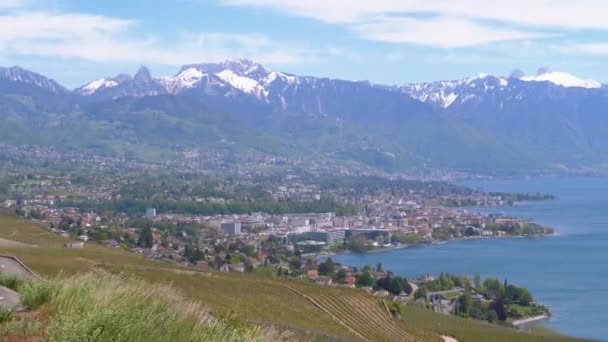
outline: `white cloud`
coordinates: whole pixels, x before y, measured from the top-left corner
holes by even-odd
[[[502,41],[529,39],[574,29],[585,29],[608,30],[608,21],[604,18],[608,10],[608,2],[604,0],[483,0],[341,0],[218,0],[220,4],[227,6],[240,6],[269,9],[290,15],[314,19],[328,23],[345,25],[360,34],[363,38],[398,43],[415,43],[447,48],[472,46]],[[454,37],[459,34],[466,34],[468,37]]]
[[[23,0],[2,0],[0,3],[0,10],[5,9],[13,9],[23,7],[25,6],[25,1]]]
[[[601,56],[608,56],[608,43],[595,42],[597,43],[587,43],[575,44],[560,46],[559,49],[561,52],[573,54],[585,54]]]
[[[474,46],[497,42],[515,40],[528,39],[540,37],[541,35],[514,30],[485,27],[466,20],[444,17],[437,17],[430,19],[398,18],[390,18],[371,23],[358,25],[356,29],[363,38],[371,40],[398,43],[409,43],[444,48],[450,48]]]
[[[131,62],[177,66],[202,61],[217,61],[237,57],[245,57],[254,59],[262,63],[287,64],[313,60],[319,51],[292,46],[286,43],[274,42],[268,37],[258,34],[239,34],[216,32],[195,33],[187,32],[181,33],[170,41],[161,41],[153,37],[136,37],[131,30],[139,24],[132,20],[78,13],[22,12],[14,11],[10,14],[0,15],[0,55],[12,54],[26,56],[39,56],[82,59],[97,62]]]
[[[0,42],[4,42],[17,41],[26,39],[45,40],[61,40],[76,39],[119,32],[133,24],[133,21],[85,14],[70,14],[39,12],[25,12],[4,15],[0,15]]]
[[[358,22],[389,14],[399,14],[430,13],[476,19],[482,19],[495,20],[523,25],[540,26],[608,29],[608,23],[605,19],[605,15],[608,11],[608,2],[601,0],[490,0],[482,2],[478,0],[376,0],[372,1],[362,0],[257,0],[219,0],[221,4],[232,6],[245,6],[271,9],[294,15],[312,18],[329,22]]]

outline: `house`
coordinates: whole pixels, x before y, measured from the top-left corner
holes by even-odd
[[[384,290],[380,290],[378,291],[374,294],[374,295],[381,298],[385,298],[389,296],[391,294],[388,291]]]
[[[195,266],[200,269],[207,270],[209,269],[208,263],[204,261],[198,261]]]
[[[479,294],[476,294],[472,296],[473,301],[477,302],[481,302],[485,301],[485,297],[483,295]]]
[[[121,245],[115,240],[104,240],[100,242],[102,243],[101,244],[105,246],[118,248]]]
[[[267,253],[259,252],[256,255],[257,260],[262,263],[268,258],[268,254]]]
[[[240,272],[244,272],[245,271],[245,267],[243,263],[235,263],[237,264],[232,264],[230,267],[232,271]]]
[[[347,285],[351,287],[354,287],[355,285],[356,279],[353,275],[349,275],[345,277],[344,282]]]
[[[87,242],[89,238],[87,235],[81,235],[75,238],[80,241]]]
[[[333,282],[331,277],[325,276],[319,276],[315,278],[315,284],[318,285],[327,286],[331,286]]]
[[[64,247],[69,248],[80,249],[84,248],[84,242],[73,242],[69,243],[65,243],[64,246]]]
[[[219,267],[219,271],[222,272],[229,272],[229,268],[228,264],[224,264],[220,266]]]
[[[318,277],[318,270],[317,270],[312,269],[307,271],[307,277],[311,279],[314,279]]]

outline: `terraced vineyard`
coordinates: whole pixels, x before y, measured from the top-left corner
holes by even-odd
[[[441,337],[433,332],[427,331],[402,324],[392,317],[380,299],[375,298],[360,290],[343,289],[303,286],[299,284],[287,284],[287,288],[305,298],[325,312],[338,323],[343,325],[357,336],[364,340],[373,341],[442,341]]]

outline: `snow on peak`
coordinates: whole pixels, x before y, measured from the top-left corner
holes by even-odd
[[[260,94],[264,89],[259,84],[256,80],[246,77],[238,75],[231,70],[224,70],[215,74],[225,82],[229,83],[233,87],[242,91],[246,93]]]
[[[479,74],[479,75],[458,80],[416,84],[407,84],[400,87],[401,91],[422,102],[435,104],[443,108],[447,108],[453,105],[457,100],[461,103],[463,103],[492,90],[501,90],[507,87],[509,83],[508,79],[487,74]]]
[[[268,85],[279,79],[291,84],[292,83],[293,83],[297,80],[296,76],[290,75],[285,74],[280,72],[270,72],[266,78],[264,79],[264,83]]]
[[[82,87],[80,89],[81,94],[86,95],[91,95],[97,91],[101,89],[114,87],[118,85],[118,83],[112,79],[106,78],[102,78],[90,82]]]
[[[194,67],[189,67],[181,70],[177,75],[173,76],[167,76],[159,78],[158,80],[164,87],[166,91],[173,94],[178,92],[183,89],[195,87],[203,78],[208,77],[207,73],[201,71]]]
[[[522,81],[539,82],[549,82],[559,86],[568,87],[593,88],[600,88],[602,85],[598,82],[593,80],[585,79],[581,79],[574,76],[568,73],[562,72],[553,71],[549,71],[533,76],[527,76],[520,78]]]
[[[191,88],[192,87],[203,78],[206,74],[202,72],[195,68],[191,67],[179,73],[176,78],[183,87]]]
[[[55,81],[37,73],[24,69],[18,66],[14,66],[7,68],[0,68],[0,78],[4,78],[9,80],[18,82],[22,82],[35,85],[42,88],[55,92],[61,92],[65,90],[64,88]]]

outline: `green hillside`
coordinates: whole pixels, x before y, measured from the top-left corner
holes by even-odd
[[[441,341],[441,335],[453,336],[460,341],[574,341],[547,333],[529,334],[510,329],[406,307],[402,309],[401,319],[393,318],[382,301],[360,290],[355,289],[319,287],[307,282],[291,281],[246,274],[209,272],[147,260],[133,253],[91,244],[87,244],[84,249],[69,249],[61,247],[66,240],[50,233],[43,227],[7,216],[0,216],[0,254],[16,256],[37,273],[48,279],[54,279],[61,284],[67,278],[72,290],[77,292],[76,279],[92,286],[91,279],[104,279],[109,285],[122,288],[132,286],[157,288],[155,284],[163,285],[163,291],[170,291],[207,308],[212,316],[232,324],[259,327],[258,333],[267,334],[272,331],[274,335],[261,335],[268,339],[279,339],[322,340],[411,341]],[[127,310],[120,306],[113,307],[110,300],[107,305],[116,310]],[[58,304],[51,301],[49,310]],[[111,274],[124,276],[115,279]],[[19,247],[15,246],[14,241],[20,242]],[[100,278],[99,273],[108,275]],[[70,307],[63,307],[69,313]],[[248,336],[242,340],[252,340]]]

